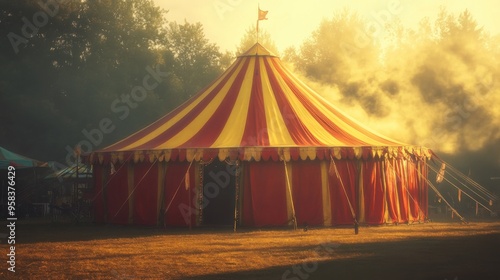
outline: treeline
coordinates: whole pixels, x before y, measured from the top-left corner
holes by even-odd
[[[0,66],[0,144],[10,149],[41,159],[63,161],[70,158],[73,147],[80,142],[84,152],[112,143],[144,126],[182,103],[221,73],[231,62],[233,57],[205,38],[201,24],[168,22],[168,12],[157,7],[149,0],[117,1],[108,0],[58,1],[19,0],[15,1],[0,1]]]

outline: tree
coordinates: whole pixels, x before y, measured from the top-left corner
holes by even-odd
[[[15,150],[21,151],[41,159],[64,159],[67,146],[72,146],[82,140],[93,142],[91,148],[97,148],[123,136],[119,127],[124,113],[116,113],[112,104],[117,99],[123,107],[122,96],[130,93],[134,86],[141,85],[146,72],[146,67],[160,63],[159,56],[155,49],[163,36],[164,12],[154,6],[152,1],[142,0],[129,1],[93,0],[61,3],[57,2],[47,10],[41,7],[37,1],[19,1],[2,1],[0,21],[6,24],[2,31],[2,50],[0,57],[2,63],[0,83],[1,115],[6,121],[0,124],[0,141]],[[150,90],[142,104],[150,103],[151,107],[142,114],[129,114],[128,123],[132,128],[137,123],[143,124],[158,117],[158,112],[164,112],[162,103],[153,100],[160,99]],[[83,131],[94,131],[105,118],[110,119],[117,129],[111,134],[89,141]],[[13,45],[9,40],[13,36],[19,40]]]
[[[205,86],[230,63],[230,54],[220,52],[215,44],[211,44],[204,36],[201,24],[166,24],[167,13],[159,8],[150,0],[96,0],[53,2],[30,0],[15,1],[0,1],[1,42],[0,47],[0,107],[0,142],[8,148],[40,159],[64,161],[75,145],[80,143],[84,152],[101,148],[134,132],[162,116]],[[50,7],[42,7],[40,3],[52,3]]]
[[[256,26],[252,24],[246,31],[240,42],[236,49],[236,55],[240,55],[246,51],[250,48],[256,43],[258,42],[272,53],[279,56],[279,52],[276,46],[274,41],[272,40],[271,36],[267,31],[260,29],[259,32],[259,37],[257,41],[257,35]]]
[[[205,37],[201,23],[192,24],[187,22],[180,24],[171,21],[166,31],[168,41],[166,43],[167,48],[164,57],[165,61],[172,64],[172,70],[174,74],[174,78],[180,83],[178,89],[180,95],[177,101],[184,101],[207,85],[219,75],[221,74],[224,69],[228,67],[231,61],[231,53],[221,53],[217,45],[208,41]]]
[[[321,22],[319,27],[313,32],[311,37],[304,42],[300,47],[298,55],[298,59],[294,62],[297,69],[300,70],[310,77],[321,82],[328,83],[341,84],[348,80],[354,74],[359,73],[358,69],[364,69],[369,70],[378,63],[378,57],[379,51],[377,38],[372,38],[367,32],[367,27],[365,23],[358,15],[347,10],[336,14],[330,19],[326,19]]]
[[[387,23],[385,37],[368,36],[365,22],[352,13],[345,11],[323,21],[307,41],[302,43],[298,49],[290,48],[285,51],[285,59],[293,62],[296,69],[329,89],[325,96],[333,95],[345,110],[353,112],[376,129],[397,139],[411,143],[420,143],[436,150],[449,152],[480,148],[499,139],[497,113],[490,104],[500,103],[499,83],[500,71],[498,58],[499,50],[498,37],[489,37],[467,10],[457,15],[451,14],[443,9],[434,20],[424,18],[416,29],[405,28],[396,18]],[[385,44],[380,44],[382,38]]]

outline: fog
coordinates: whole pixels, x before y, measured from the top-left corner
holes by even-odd
[[[324,21],[298,49],[287,49],[283,57],[310,86],[348,114],[363,122],[383,134],[406,143],[425,146],[462,167],[482,176],[482,181],[500,174],[500,86],[499,82],[500,68],[500,38],[498,34],[490,34],[481,29],[480,19],[476,19],[467,11],[457,14],[452,14],[443,9],[433,18],[424,18],[417,29],[406,29],[397,18],[387,22],[383,29],[370,31],[370,24],[350,11],[343,11]]]

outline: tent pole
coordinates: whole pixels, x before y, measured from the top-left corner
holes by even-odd
[[[239,191],[239,160],[236,160],[235,163],[236,166],[235,171],[235,198],[234,215],[234,219],[233,232],[235,232],[237,231],[238,211]]]
[[[297,230],[297,221],[295,211],[294,203],[292,194],[291,190],[291,186],[288,172],[285,158],[283,157],[282,159],[284,163],[285,172],[286,180],[287,187],[291,203],[292,211],[292,217],[294,225],[294,230]]]

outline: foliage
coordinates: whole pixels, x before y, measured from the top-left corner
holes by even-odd
[[[204,86],[208,84],[220,74],[220,70],[228,67],[231,61],[230,53],[221,54],[217,45],[209,42],[204,36],[203,29],[201,23],[191,24],[186,22],[182,25],[172,21],[168,26],[167,31],[167,35],[168,41],[167,46],[168,54],[172,54],[172,69],[175,76],[185,85],[182,92],[185,97],[190,97],[190,95],[199,91]]]
[[[152,0],[96,0],[56,2],[42,1],[53,5],[44,7],[34,0],[0,1],[0,21],[2,25],[0,32],[0,107],[0,144],[39,159],[64,161],[67,154],[76,144],[84,140],[93,144],[83,150],[102,148],[143,127],[183,102],[221,72],[229,63],[228,54],[220,52],[217,46],[208,42],[203,33],[201,24],[188,24],[167,23],[168,13],[154,5]],[[144,85],[144,77],[156,71],[163,73],[158,83],[153,79],[147,81],[152,85],[141,98],[131,99],[134,88]],[[103,119],[111,120],[110,130],[97,132]]]
[[[251,25],[246,31],[244,35],[240,41],[240,43],[237,47],[236,54],[239,55],[251,48],[254,44],[258,42],[272,53],[276,55],[280,55],[279,54],[278,50],[270,34],[266,30],[259,29],[258,40],[257,37],[256,25]]]
[[[356,118],[373,125],[376,130],[388,133],[395,138],[411,143],[425,145],[438,151],[451,152],[459,150],[476,150],[500,137],[498,130],[498,112],[491,105],[499,102],[500,88],[498,82],[500,72],[498,40],[484,32],[468,10],[455,16],[442,9],[433,21],[428,18],[422,20],[417,29],[404,28],[397,17],[387,20],[383,33],[369,35],[367,21],[348,11],[336,14],[332,18],[324,20],[308,39],[297,49],[290,48],[285,51],[285,59],[293,62],[296,69],[312,80],[320,83],[330,91],[328,98],[339,100],[344,109],[354,112]],[[332,92],[331,88],[339,90]]]

